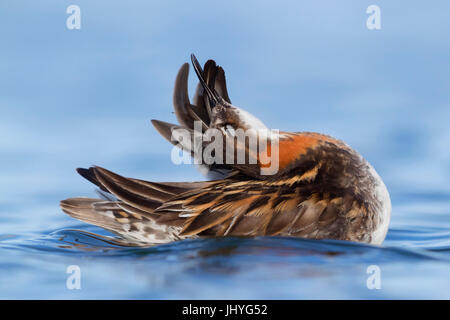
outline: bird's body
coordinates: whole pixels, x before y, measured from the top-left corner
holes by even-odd
[[[227,92],[223,69],[210,60],[201,69],[194,57],[193,62],[200,82],[192,105],[189,100],[187,92],[188,64],[182,65],[175,84],[174,101],[175,112],[180,126],[154,120],[153,124],[165,138],[191,154],[195,154],[194,145],[173,141],[173,130],[182,129],[193,136],[196,129],[194,122],[199,121],[201,134],[212,128],[219,130],[225,146],[234,145],[231,162],[202,164],[209,172],[219,178],[211,181],[195,182],[157,183],[123,177],[99,167],[77,170],[80,174],[99,187],[104,199],[72,198],[61,202],[62,209],[71,216],[107,229],[119,235],[131,243],[146,245],[197,237],[250,236],[270,235],[291,236],[315,239],[336,239],[378,244],[383,242],[389,225],[391,206],[388,192],[382,180],[370,164],[357,152],[341,141],[322,134],[303,132],[298,133],[278,132],[272,135],[262,133],[266,128],[262,122],[247,112],[232,105]],[[264,149],[251,150],[248,141],[239,142],[235,134],[239,129],[252,131],[258,141],[268,141]],[[267,175],[262,172],[274,163],[274,157],[268,162],[263,162],[262,151],[272,156],[276,154],[276,170]],[[238,162],[235,153],[243,149],[247,162]]]

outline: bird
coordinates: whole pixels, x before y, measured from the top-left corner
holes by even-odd
[[[370,163],[355,150],[342,141],[321,133],[276,131],[272,134],[259,133],[269,129],[263,122],[242,108],[232,104],[228,94],[224,69],[213,60],[208,60],[202,67],[193,53],[190,59],[199,81],[191,104],[188,92],[189,63],[183,63],[176,77],[173,96],[173,106],[178,125],[158,120],[152,120],[153,127],[176,148],[196,158],[195,143],[189,143],[197,133],[201,136],[209,130],[215,130],[226,145],[235,147],[230,160],[226,163],[198,161],[199,166],[208,178],[203,181],[185,182],[156,182],[124,177],[99,166],[75,169],[80,175],[98,187],[99,198],[80,197],[70,198],[59,202],[63,212],[75,218],[108,230],[127,243],[142,246],[156,245],[187,239],[229,237],[247,237],[270,236],[293,237],[320,240],[324,239],[350,241],[378,245],[382,244],[386,236],[391,216],[391,203],[389,193],[383,181]],[[248,140],[238,141],[235,135],[238,130],[249,131],[260,141],[267,141],[265,152],[278,155],[276,170],[268,174],[263,172],[272,163],[264,162],[260,150],[251,149]],[[185,141],[173,139],[174,132],[181,131],[189,134]],[[241,149],[247,161],[236,161],[236,153]],[[200,148],[208,144],[201,141]]]

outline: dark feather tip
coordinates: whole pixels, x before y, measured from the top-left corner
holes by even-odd
[[[204,79],[204,73],[202,68],[200,64],[196,58],[194,54],[191,54],[191,59],[194,69],[199,80],[202,86],[207,94],[210,101],[211,106],[214,107],[217,103],[219,99],[214,89],[209,87]]]

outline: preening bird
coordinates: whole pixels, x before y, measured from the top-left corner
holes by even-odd
[[[61,209],[70,216],[106,229],[118,235],[125,241],[138,245],[148,245],[169,242],[189,238],[236,236],[286,236],[316,239],[334,239],[379,244],[385,239],[390,219],[391,207],[389,194],[382,180],[370,164],[357,152],[343,142],[323,134],[307,132],[279,132],[272,135],[260,133],[268,129],[261,121],[241,108],[231,104],[227,90],[224,70],[212,60],[207,61],[203,68],[192,54],[191,59],[199,81],[192,105],[189,98],[187,87],[189,64],[182,65],[176,78],[173,100],[178,125],[152,120],[153,125],[165,139],[192,155],[196,155],[195,144],[172,139],[175,130],[183,130],[192,137],[197,133],[203,134],[210,129],[215,129],[222,135],[224,148],[232,146],[231,161],[225,162],[201,163],[213,180],[197,182],[152,182],[124,177],[97,166],[86,169],[77,169],[78,173],[98,187],[101,199],[78,197],[61,201]],[[265,148],[254,150],[250,148],[249,137],[239,142],[234,134],[240,129],[251,133],[259,140],[269,142]],[[276,155],[277,171],[268,174],[262,171],[273,163],[262,162],[262,151],[271,156]],[[236,155],[239,150],[244,151],[246,161],[237,161]],[[206,146],[204,140],[199,146]]]

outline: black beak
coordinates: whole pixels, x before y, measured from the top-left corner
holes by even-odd
[[[194,54],[191,54],[191,59],[193,66],[198,78],[208,97],[211,107],[213,107],[217,104],[219,100],[219,96],[215,90],[214,88],[210,88],[207,84],[204,79],[204,75],[203,70],[201,66],[196,58]]]

